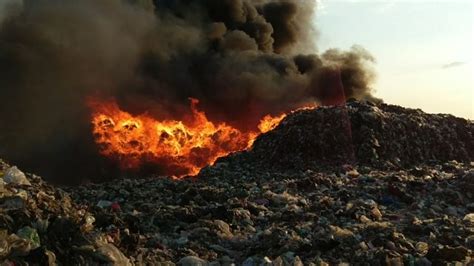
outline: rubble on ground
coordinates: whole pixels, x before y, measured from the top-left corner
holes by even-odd
[[[353,129],[357,118],[380,112],[381,131],[373,130],[367,141],[353,137],[351,147],[342,146],[349,154],[331,155],[329,147],[314,151],[313,156],[305,149],[320,147],[326,142],[313,140],[317,135],[305,135],[325,122],[308,119],[318,112],[330,112],[330,107],[314,111],[302,111],[289,116],[278,128],[258,139],[253,150],[219,160],[214,166],[203,169],[198,177],[179,180],[163,177],[140,179],[123,179],[105,183],[61,188],[50,185],[35,175],[22,173],[18,168],[0,162],[0,263],[7,265],[56,265],[146,265],[348,265],[443,265],[450,262],[459,265],[474,263],[474,166],[471,147],[473,139],[470,131],[473,123],[452,117],[432,116],[389,106],[375,107],[367,104],[351,103],[358,111],[345,110],[350,114]],[[388,138],[386,130],[394,126],[391,120],[406,120],[407,129],[420,135],[403,143],[400,130]],[[437,140],[436,128],[429,127],[431,119],[446,133],[452,136]],[[313,163],[316,154],[324,154],[331,163]],[[364,157],[372,152],[366,145],[375,145],[372,136],[376,139],[375,157]],[[453,147],[444,155],[436,149]],[[410,151],[410,145],[414,145],[424,152]],[[345,131],[347,122],[337,122]],[[334,143],[342,139],[334,132]],[[417,120],[421,129],[411,128]],[[437,141],[446,142],[429,149]],[[303,142],[289,139],[295,137],[303,138]],[[334,153],[340,152],[339,147],[333,146]],[[290,145],[285,148],[271,145]],[[315,125],[306,127],[310,120]],[[293,166],[284,169],[285,164]]]

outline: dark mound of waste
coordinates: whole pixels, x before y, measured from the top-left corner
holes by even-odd
[[[252,161],[259,162],[272,167],[287,169],[313,169],[323,165],[341,165],[345,163],[384,167],[388,166],[407,167],[422,163],[437,162],[446,162],[452,160],[467,162],[474,161],[474,122],[449,115],[426,114],[420,110],[407,109],[393,105],[381,104],[376,106],[369,103],[357,102],[351,102],[344,106],[334,107],[323,107],[311,110],[302,110],[289,115],[276,129],[261,136],[257,139],[252,150],[245,155]]]

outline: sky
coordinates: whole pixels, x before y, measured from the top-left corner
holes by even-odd
[[[382,98],[385,102],[423,110],[430,113],[447,113],[474,120],[474,1],[468,0],[458,1],[454,0],[436,1],[368,0],[364,1],[358,0],[320,0],[315,24],[319,31],[318,48],[320,52],[330,48],[348,49],[355,44],[365,47],[376,59],[375,69],[377,74],[377,80],[374,86],[376,96]]]

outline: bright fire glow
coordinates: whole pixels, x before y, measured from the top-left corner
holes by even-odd
[[[208,120],[204,112],[197,110],[198,99],[191,99],[191,106],[192,118],[190,122],[186,123],[182,121],[169,120],[159,121],[146,114],[135,116],[121,110],[114,101],[107,101],[103,102],[93,101],[89,104],[92,109],[92,124],[95,141],[99,146],[99,150],[102,155],[117,161],[122,169],[138,169],[146,163],[162,166],[162,172],[179,178],[188,175],[196,175],[202,167],[212,164],[219,158],[233,152],[249,148],[259,134],[267,132],[276,127],[287,114],[274,117],[268,115],[263,118],[258,126],[258,132],[243,132],[224,123],[216,124]]]

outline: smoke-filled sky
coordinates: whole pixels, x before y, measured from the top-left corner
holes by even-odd
[[[212,121],[225,122],[242,130],[253,130],[265,114],[278,114],[315,102],[319,104],[339,104],[349,98],[379,100],[373,96],[381,96],[387,102],[421,108],[431,112],[448,112],[472,118],[472,76],[468,75],[472,65],[471,4],[467,2],[451,4],[400,2],[382,2],[294,0],[0,0],[0,156],[36,172],[61,178],[62,169],[82,169],[85,162],[98,162],[92,157],[98,155],[97,146],[93,143],[90,125],[90,99],[99,100],[115,99],[122,109],[133,114],[147,113],[159,119],[185,120],[189,109],[189,97],[200,99],[199,107]]]
[[[189,116],[189,97],[200,99],[199,108],[205,112],[211,121],[223,122],[245,131],[256,129],[259,119],[268,114],[280,114],[315,102],[322,105],[339,104],[350,98],[377,100],[372,95],[375,76],[373,69],[374,57],[364,47],[355,45],[342,50],[334,47],[318,51],[318,30],[313,24],[317,9],[316,0],[299,1],[287,0],[0,0],[0,122],[0,156],[20,165],[33,165],[30,169],[41,167],[59,172],[60,168],[76,169],[77,165],[98,154],[98,149],[91,139],[91,102],[116,100],[122,110],[135,114],[146,113],[160,120],[171,119],[186,121]]]
[[[467,0],[461,1],[402,1],[398,0],[376,1],[343,1],[321,0],[314,24],[318,25],[320,32],[318,45],[321,50],[330,47],[348,48],[355,43],[362,45],[376,57],[377,80],[374,86],[377,91],[375,95],[384,99],[385,102],[397,104],[408,107],[420,108],[427,112],[438,113],[448,113],[472,119],[474,118],[474,26],[474,1]]]

